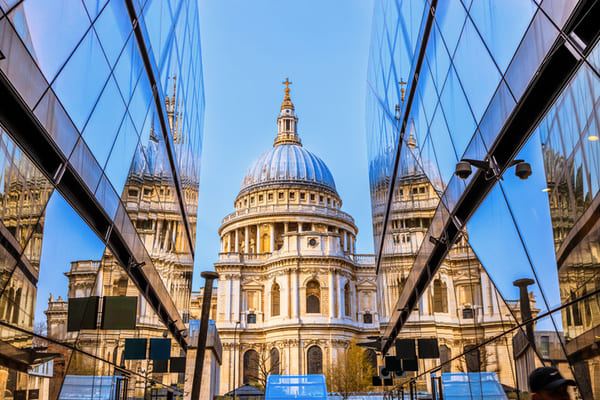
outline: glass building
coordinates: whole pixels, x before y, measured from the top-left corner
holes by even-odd
[[[183,394],[194,248],[204,103],[204,94],[197,3],[190,0],[23,0],[0,0],[0,392],[3,398],[27,400],[64,398],[99,399],[170,397]]]
[[[438,338],[439,354],[417,358],[416,368],[404,368],[407,379],[394,381],[405,389],[432,390],[433,384],[463,373],[461,380],[491,372],[509,395],[529,391],[527,377],[535,367],[553,365],[578,384],[573,390],[583,399],[600,399],[600,221],[600,168],[599,151],[600,49],[597,45],[600,27],[594,17],[600,11],[598,2],[569,0],[472,0],[422,1],[376,0],[369,60],[366,110],[371,194],[379,286],[382,290],[379,302],[384,354],[406,351],[401,338]]]

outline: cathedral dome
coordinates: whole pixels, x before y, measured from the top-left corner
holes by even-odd
[[[333,177],[324,161],[309,151],[303,148],[297,133],[297,123],[298,119],[295,114],[295,108],[289,95],[291,82],[286,79],[285,95],[280,114],[277,119],[278,133],[272,148],[260,156],[248,169],[241,185],[240,194],[260,187],[283,184],[307,184],[337,194]]]
[[[250,166],[243,180],[240,192],[245,192],[257,186],[285,183],[301,183],[314,185],[330,191],[336,192],[334,180],[330,171],[322,159],[305,149],[299,144],[278,144],[262,155]]]

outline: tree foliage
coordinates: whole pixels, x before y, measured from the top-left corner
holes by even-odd
[[[353,342],[349,346],[342,355],[337,358],[333,363],[329,364],[326,370],[326,379],[328,391],[340,393],[345,399],[351,394],[349,393],[364,391],[368,389],[371,385],[372,377],[376,373],[368,358],[365,350]]]

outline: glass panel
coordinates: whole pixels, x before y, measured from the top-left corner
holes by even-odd
[[[504,175],[504,181],[501,183],[524,245],[527,252],[527,256],[535,273],[537,282],[541,288],[544,298],[536,298],[536,307],[543,311],[558,305],[560,294],[558,286],[558,277],[553,249],[553,239],[550,212],[547,193],[543,191],[547,186],[539,136],[533,135],[517,156],[516,159],[523,159],[531,165],[532,175],[526,180],[519,179],[514,172],[514,167],[507,170]]]
[[[41,253],[40,278],[37,287],[38,294],[36,305],[36,322],[45,320],[44,310],[49,306],[49,299],[58,298],[59,303],[68,298],[69,290],[69,277],[61,273],[69,271],[72,262],[78,260],[99,260],[104,250],[104,245],[59,193],[55,191],[51,197],[46,210],[43,241]],[[77,289],[72,286],[73,294]],[[76,297],[83,297],[82,293]]]
[[[85,6],[89,14],[91,19],[94,20],[98,14],[103,8],[107,1],[108,0],[83,0]]]
[[[572,11],[578,3],[576,0],[542,0],[541,3],[542,8],[550,17],[559,28],[562,28],[564,23],[566,22]]]
[[[492,190],[467,224],[470,244],[503,297],[507,299],[519,299],[519,289],[513,285],[514,280],[527,278],[534,279],[534,275],[527,258],[512,219],[501,188],[498,184]],[[535,297],[540,298],[538,290]],[[502,246],[497,245],[502,242]]]
[[[149,109],[152,98],[152,93],[147,76],[144,72],[141,76],[138,82],[130,102],[128,110],[132,121],[135,127],[136,131],[141,132],[143,124],[146,119],[146,115]],[[160,132],[159,125],[155,125],[156,132]]]
[[[443,91],[440,104],[443,110],[443,116],[447,123],[457,154],[462,155],[471,137],[475,131],[475,121],[464,94],[461,85],[454,68],[451,68],[445,85]],[[442,111],[438,109],[438,115]],[[447,149],[451,147],[441,147]]]
[[[51,90],[48,90],[34,110],[36,116],[59,147],[65,156],[68,157],[73,149],[79,137],[77,129],[73,124],[57,98]]]
[[[441,2],[436,10],[435,17],[445,43],[450,55],[453,55],[466,17],[465,9],[459,0],[453,0]]]
[[[104,166],[123,119],[125,108],[121,96],[115,83],[114,79],[110,78],[83,132],[82,136],[100,165]]]
[[[487,107],[498,84],[501,76],[488,51],[482,42],[480,37],[470,20],[467,20],[458,46],[453,61],[470,105],[476,120],[479,121],[484,112]],[[472,62],[473,58],[477,60],[477,64]]]
[[[114,76],[117,83],[125,100],[126,104],[129,104],[132,95],[142,69],[142,63],[135,36],[131,36],[128,41],[113,71]]]
[[[511,0],[502,2],[486,1],[475,1],[469,11],[471,17],[497,63],[498,67],[502,73],[505,71],[525,32],[537,8],[535,4],[528,0]]]
[[[56,94],[64,106],[77,128],[81,131],[108,77],[110,71],[95,33],[90,30],[60,73],[53,85]]]
[[[16,358],[21,360],[35,357],[37,361],[31,364],[15,362],[8,357],[13,362],[10,367],[0,366],[0,375],[3,379],[0,384],[0,389],[3,393],[10,394],[11,399],[23,398],[56,399],[64,376],[64,370],[60,368],[70,359],[71,353],[70,349],[47,340],[40,336],[45,334],[45,327],[40,325],[35,327],[35,335],[4,326],[0,326],[0,341],[4,351],[9,352]]]
[[[450,58],[443,41],[437,25],[432,26],[431,34],[427,48],[427,57],[436,87],[438,88],[438,92],[440,91],[444,82],[450,66]]]
[[[506,85],[502,80],[494,96],[491,101],[489,106],[480,123],[479,128],[483,139],[487,147],[490,148],[503,127],[507,118],[512,111],[515,105],[515,102]]]
[[[36,271],[39,266],[41,243],[41,236],[43,229],[44,210],[53,188],[50,184],[29,159],[15,145],[7,134],[0,130],[0,198],[2,206],[0,217],[4,229],[6,230],[3,235],[10,235],[9,243],[18,243],[14,251],[18,253],[27,246],[29,240],[34,242],[28,250],[29,261]]]
[[[33,108],[48,85],[46,81],[29,53],[18,37],[12,26],[6,18],[0,18],[0,47],[5,58],[0,61],[0,68],[7,77],[29,107]],[[19,9],[11,14],[13,24],[18,25],[23,22],[22,6]]]
[[[24,17],[28,31],[19,33],[25,43],[31,42],[30,52],[40,67],[47,80],[51,82],[83,36],[90,24],[89,19],[82,4],[79,0],[63,0],[56,2],[50,2],[43,0],[28,0],[23,3]]]
[[[442,110],[440,106],[438,107],[430,128],[430,134],[432,143],[434,147],[439,168],[444,184],[448,183],[453,175],[457,159],[452,142],[450,138]]]
[[[121,193],[125,184],[129,169],[132,163],[138,142],[138,137],[129,117],[125,117],[124,121],[121,127],[112,149],[106,166],[105,173],[115,189],[117,193]]]
[[[77,144],[69,160],[70,163],[74,168],[90,191],[93,193],[96,189],[100,178],[102,174],[100,167],[97,163],[89,149],[83,140],[80,139]]]
[[[157,65],[161,65],[162,55],[165,48],[167,38],[169,33],[172,28],[172,23],[171,14],[167,3],[159,0],[150,0],[144,8],[144,19],[150,39],[150,43],[149,43],[156,58],[155,62]]]
[[[132,30],[131,20],[129,18],[127,10],[123,1],[111,0],[107,6],[103,9],[102,13],[94,24],[95,29],[109,62],[109,66],[113,66]]]
[[[505,78],[516,100],[519,100],[558,34],[556,29],[542,12],[536,12],[534,19],[516,53],[505,75]]]

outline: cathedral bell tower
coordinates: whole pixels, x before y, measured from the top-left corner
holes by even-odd
[[[286,144],[302,145],[297,133],[297,123],[298,119],[295,115],[294,106],[289,95],[290,91],[289,86],[292,83],[286,77],[286,81],[281,83],[286,84],[284,101],[282,102],[280,114],[277,119],[278,127],[278,134],[273,145],[275,146]]]

